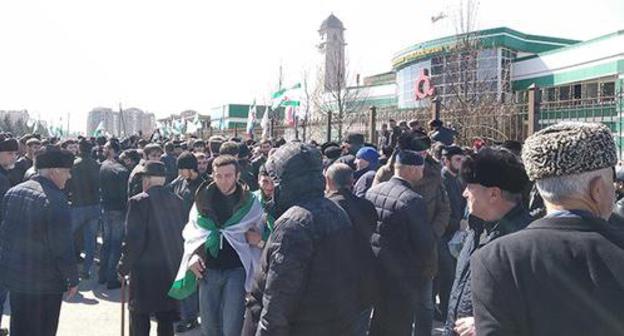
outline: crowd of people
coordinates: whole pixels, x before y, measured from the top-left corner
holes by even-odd
[[[383,124],[376,144],[366,143],[363,133],[347,133],[342,143],[309,144],[298,141],[212,137],[151,141],[135,136],[121,140],[113,138],[42,139],[39,135],[26,135],[18,139],[7,133],[0,133],[0,308],[9,294],[11,311],[10,336],[56,335],[62,300],[77,294],[79,282],[96,277],[99,284],[113,290],[129,282],[130,335],[149,335],[151,317],[157,320],[159,336],[200,328],[204,336],[319,335],[388,336],[431,335],[435,319],[442,323],[444,335],[624,335],[624,225],[624,201],[616,206],[616,191],[624,190],[624,170],[616,169],[618,157],[612,134],[603,124],[563,123],[548,127],[519,142],[486,143],[476,140],[471,148],[457,145],[455,131],[438,120],[428,122],[429,132],[416,121]]]

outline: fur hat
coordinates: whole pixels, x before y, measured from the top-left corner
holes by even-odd
[[[19,144],[18,143],[17,139],[13,138],[10,134],[6,133],[2,133],[1,135],[0,133],[0,152],[13,152],[18,151]]]
[[[474,184],[479,184],[486,187],[497,187],[503,190],[513,193],[522,193],[527,187],[529,182],[523,166],[518,157],[506,149],[485,148],[478,153],[466,157],[462,163],[460,171],[460,177],[465,183]]]
[[[532,181],[551,177],[573,175],[615,166],[617,162],[617,153],[615,143],[610,130],[606,125],[598,123],[564,122],[546,128],[527,138],[522,152],[522,156],[528,176]]]
[[[62,168],[72,168],[74,161],[74,157],[72,153],[68,150],[62,149],[57,146],[51,145],[47,145],[39,150],[36,155],[35,166],[37,170],[41,169]]]

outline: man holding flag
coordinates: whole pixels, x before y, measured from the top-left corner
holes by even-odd
[[[168,295],[180,300],[186,298],[195,291],[199,282],[199,300],[202,331],[206,335],[240,336],[242,327],[245,299],[245,293],[250,291],[252,277],[261,253],[262,231],[261,225],[263,210],[257,198],[237,182],[240,177],[240,168],[236,158],[228,155],[222,155],[213,160],[213,183],[201,185],[196,194],[195,203],[189,215],[189,222],[183,231],[184,245],[184,253],[176,279]]]

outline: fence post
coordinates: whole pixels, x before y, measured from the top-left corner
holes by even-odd
[[[332,138],[331,137],[331,131],[332,115],[332,111],[328,111],[327,116],[327,142],[331,142]]]
[[[370,116],[369,127],[369,135],[370,143],[376,146],[377,142],[376,119],[376,107],[374,106],[370,106],[370,113],[369,118]]]
[[[528,87],[528,120],[527,137],[533,134],[539,129],[539,112],[541,100],[540,91],[537,85],[534,83]]]
[[[431,115],[433,120],[439,120],[440,118],[440,105],[439,98],[438,96],[434,96],[431,100],[432,105],[431,106]],[[429,121],[424,121],[427,122]]]

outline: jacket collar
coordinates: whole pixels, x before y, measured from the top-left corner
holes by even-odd
[[[55,184],[49,179],[43,176],[39,175],[35,175],[32,179],[44,186],[51,188],[54,190],[63,191]]]
[[[413,189],[413,187],[411,184],[411,183],[404,179],[395,175],[390,179],[390,181],[394,181],[394,183],[397,183],[405,186],[411,189]]]
[[[553,217],[551,218],[543,218],[535,221],[528,226],[527,229],[550,229],[555,230],[578,231],[599,231],[610,225],[604,219],[596,217]]]
[[[197,209],[203,216],[208,216],[212,218],[216,218],[215,211],[213,207],[214,204],[213,199],[218,191],[220,194],[220,192],[215,182],[203,182],[199,187],[196,193],[195,199],[196,203]],[[236,187],[235,194],[238,194],[238,203],[234,206],[233,213],[243,205],[248,192],[244,186],[240,182],[236,182]]]

